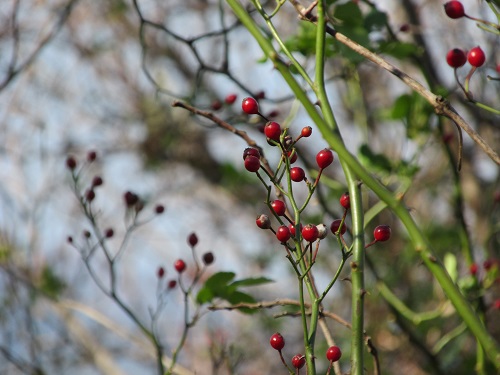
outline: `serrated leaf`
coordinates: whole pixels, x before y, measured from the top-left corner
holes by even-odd
[[[235,281],[229,285],[237,287],[254,286],[274,282],[274,281],[268,278],[264,277],[259,277],[255,278],[248,278]]]

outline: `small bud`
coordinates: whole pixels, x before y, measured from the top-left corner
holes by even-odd
[[[160,278],[160,279],[164,277],[165,273],[165,271],[164,267],[159,267],[157,271],[157,277]]]
[[[92,181],[92,187],[94,187],[101,186],[103,183],[103,179],[99,176],[95,176]]]
[[[136,205],[139,200],[139,196],[134,193],[130,191],[128,191],[124,194],[124,198],[126,205],[130,207]]]
[[[90,163],[91,162],[95,161],[97,157],[97,153],[96,152],[92,150],[93,151],[89,151],[87,155],[87,159]]]
[[[111,228],[107,228],[109,229],[106,229],[105,233],[105,237],[108,238],[109,238],[113,237],[114,233],[114,230]]]
[[[68,156],[66,160],[66,165],[68,169],[73,170],[76,168],[77,164],[76,159],[72,156]]]
[[[208,252],[204,254],[203,254],[202,258],[205,265],[209,265],[213,263],[215,259],[213,254],[212,252]]]
[[[95,198],[95,191],[92,189],[88,189],[85,194],[85,199],[86,197],[87,202],[90,202],[94,200]]]
[[[168,288],[171,289],[175,288],[177,284],[177,281],[174,279],[173,279],[169,281],[168,284]]]
[[[159,204],[157,205],[156,205],[155,209],[155,213],[157,214],[161,214],[163,213],[165,209],[163,205]]]

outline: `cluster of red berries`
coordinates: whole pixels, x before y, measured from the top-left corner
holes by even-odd
[[[272,348],[278,351],[283,363],[287,366],[282,356],[282,351],[285,346],[285,341],[283,337],[280,333],[276,333],[271,336],[270,340],[270,344]],[[342,355],[341,349],[337,346],[330,346],[326,352],[326,358],[330,363],[330,367],[333,362],[339,361]],[[302,368],[306,364],[306,359],[304,355],[299,353],[292,357],[291,362],[293,367],[298,370]]]

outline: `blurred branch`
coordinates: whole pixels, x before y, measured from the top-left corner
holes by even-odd
[[[55,24],[49,33],[43,37],[35,48],[24,60],[20,62],[18,54],[20,47],[20,39],[18,19],[18,15],[20,7],[20,0],[16,0],[12,12],[12,38],[13,50],[10,62],[7,68],[6,75],[0,83],[0,91],[6,88],[15,78],[32,64],[41,52],[56,36],[60,31],[71,14],[73,9],[79,0],[70,0],[60,11],[59,17]]]

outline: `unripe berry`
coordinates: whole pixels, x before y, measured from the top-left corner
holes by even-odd
[[[473,48],[468,52],[467,59],[470,65],[474,66],[475,67],[479,67],[483,65],[486,59],[484,51],[478,46]]]
[[[273,140],[277,142],[280,140],[281,132],[281,127],[278,123],[273,121],[274,122],[269,122],[265,125],[264,129],[264,133],[268,138]]]
[[[186,263],[181,259],[175,260],[174,267],[178,273],[180,273],[184,272],[186,268]]]
[[[196,233],[193,232],[189,234],[187,238],[188,244],[192,247],[196,246],[198,242],[198,238],[196,234]]]
[[[327,359],[331,362],[335,362],[339,360],[341,358],[342,354],[342,353],[339,347],[337,346],[332,346],[330,347],[329,347],[326,353],[326,355]]]
[[[276,350],[280,351],[284,348],[285,344],[285,341],[283,337],[280,333],[276,333],[272,335],[270,339],[270,345]]]
[[[332,233],[336,235],[342,222],[342,220],[340,219],[335,219],[331,224],[330,228],[332,232]],[[344,235],[347,229],[345,222],[344,222],[340,231],[340,234]]]
[[[204,254],[203,253],[202,259],[205,265],[209,265],[213,263],[215,259],[215,258],[212,252],[208,252]]]
[[[453,0],[455,1],[450,1],[444,4],[445,13],[451,18],[454,19],[460,18],[465,16],[464,8],[461,2],[457,1]]]
[[[247,114],[258,114],[259,112],[259,107],[257,102],[254,98],[248,97],[247,97],[242,100],[242,110]]]
[[[257,172],[260,168],[260,159],[252,155],[250,155],[245,158],[244,163],[245,169],[249,171],[250,172]]]
[[[454,48],[449,51],[448,52],[446,56],[446,60],[449,66],[453,67],[454,68],[458,68],[462,66],[466,63],[467,59],[466,55],[464,51],[458,48]]]
[[[308,242],[313,242],[317,240],[319,235],[319,233],[318,229],[315,225],[309,224],[308,224],[302,229],[301,234],[302,232],[302,237]]]
[[[286,206],[284,202],[280,200],[274,200],[271,204],[271,206],[275,213],[279,216],[284,216],[286,211]]]
[[[256,158],[260,159],[260,153],[258,149],[252,147],[248,147],[247,149],[246,147],[243,153],[243,160],[245,160],[247,156],[251,155],[256,157]]]
[[[348,192],[346,192],[340,197],[339,201],[342,207],[344,207],[346,210],[350,208],[350,197]]]
[[[307,137],[311,136],[312,132],[312,128],[311,126],[307,126],[307,127],[302,128],[301,132],[301,136],[303,137]]]
[[[256,224],[259,228],[264,229],[269,229],[271,226],[271,222],[268,216],[269,215],[262,214],[256,218]]]
[[[318,230],[318,238],[320,239],[325,239],[328,233],[327,228],[325,224],[319,224],[316,226]]]
[[[236,100],[237,99],[237,95],[235,94],[231,94],[227,95],[225,99],[225,103],[229,105],[233,104]]]
[[[374,230],[374,239],[379,242],[383,242],[388,240],[390,238],[391,234],[391,229],[389,226],[385,225],[378,225]]]
[[[279,227],[276,232],[276,237],[279,241],[283,243],[289,240],[291,236],[291,235],[290,231],[288,227],[284,225],[283,225]]]
[[[294,167],[290,169],[290,176],[291,180],[295,182],[299,182],[303,181],[305,177],[305,173],[303,169],[300,167]]]
[[[333,154],[331,150],[325,148],[325,149],[321,150],[316,156],[316,160],[317,164],[320,169],[323,169],[327,167],[333,162],[334,158]]]
[[[296,354],[292,359],[292,364],[294,368],[298,369],[302,368],[305,364],[306,360],[305,361],[305,356],[301,354]]]

